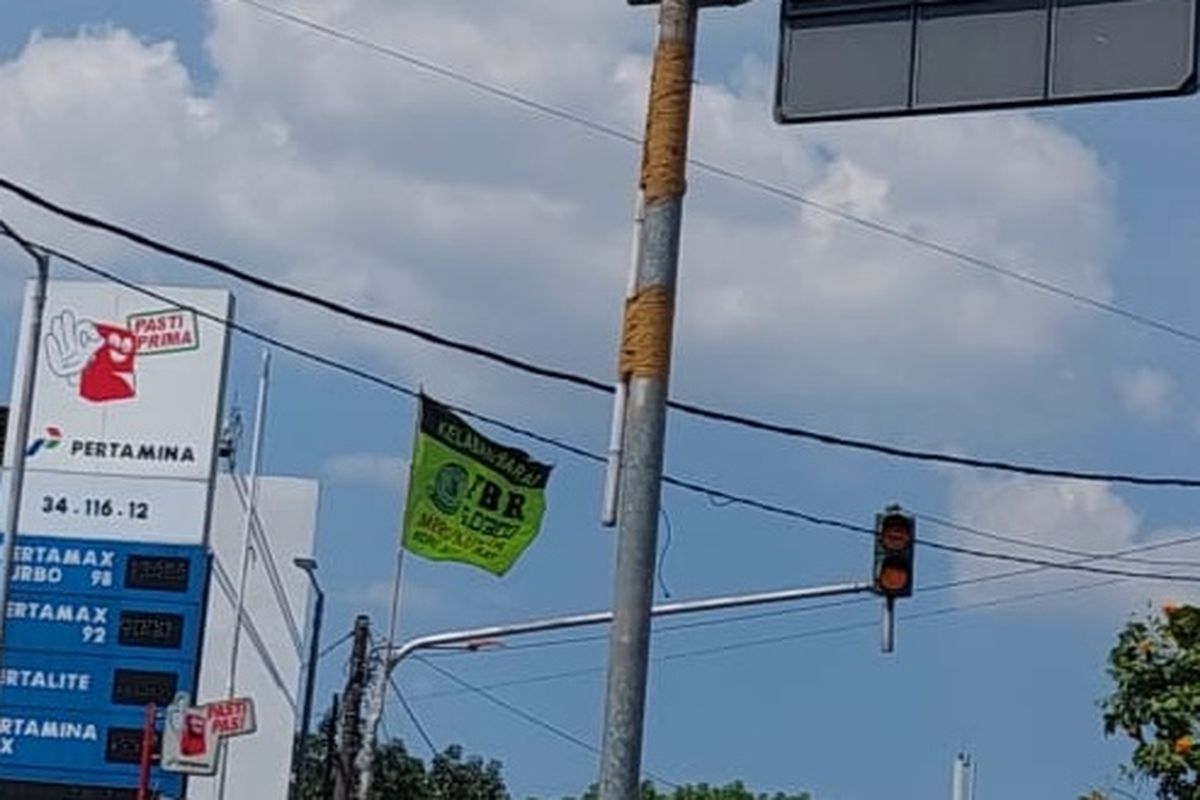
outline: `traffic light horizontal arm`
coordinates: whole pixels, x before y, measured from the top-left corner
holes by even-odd
[[[412,639],[387,651],[384,662],[390,670],[414,652],[509,637],[606,624],[612,621],[612,611],[604,611],[435,634]],[[652,606],[651,617],[663,617],[765,605],[836,596],[875,592],[874,584],[868,582],[797,588],[768,592],[690,600]]]

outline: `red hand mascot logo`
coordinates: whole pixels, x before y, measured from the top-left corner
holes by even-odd
[[[208,719],[204,713],[193,711],[187,711],[184,718],[184,728],[180,740],[180,755],[193,758],[207,754],[208,750]]]
[[[137,351],[137,339],[131,331],[119,326],[76,319],[74,313],[67,310],[52,319],[45,343],[47,363],[51,371],[74,385],[78,384],[80,397],[90,402],[101,403],[133,399],[136,395],[135,362]]]
[[[102,342],[82,372],[80,395],[85,399],[99,403],[133,398],[136,394],[135,373],[136,339],[130,331],[110,325],[98,323],[94,326]]]

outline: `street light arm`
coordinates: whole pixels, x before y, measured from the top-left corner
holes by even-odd
[[[360,774],[358,797],[363,800],[368,797],[376,737],[376,729],[382,716],[385,690],[393,670],[413,653],[434,648],[465,644],[482,639],[496,639],[606,624],[612,621],[613,612],[605,611],[555,617],[538,620],[437,633],[411,639],[395,647],[386,645],[376,650],[381,656],[372,670],[367,690],[367,706],[362,725],[363,746],[356,760]],[[859,582],[709,598],[656,605],[651,608],[651,617],[664,617],[783,603],[824,597],[874,592],[873,583]]]
[[[398,664],[414,652],[446,646],[464,644],[483,639],[496,639],[597,625],[611,622],[613,615],[611,611],[603,611],[439,633],[408,640],[388,652],[384,661],[386,671],[390,673]],[[772,604],[840,595],[870,592],[874,590],[871,583],[847,583],[824,586],[799,588],[742,595],[725,596],[657,605],[650,610],[653,617],[663,617]]]

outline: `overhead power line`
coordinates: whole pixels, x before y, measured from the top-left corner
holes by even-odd
[[[476,695],[507,712],[559,738],[595,755],[599,755],[600,751],[598,747],[531,713],[500,697],[495,694],[460,677],[453,672],[419,655],[414,655],[413,658],[468,692]],[[645,775],[671,788],[677,789],[681,786],[646,769]]]
[[[684,650],[657,656],[651,659],[657,663],[686,660],[759,647],[770,646],[877,627],[878,619],[806,630],[798,632]],[[960,605],[949,606],[903,615],[904,621],[914,621],[1012,605],[1019,603],[1094,590],[1122,583],[1122,579],[1109,579],[1068,587],[1034,592]],[[604,667],[590,667],[534,675],[482,685],[481,689],[491,690],[539,684],[604,673]],[[415,702],[462,694],[465,689],[436,691],[410,696],[410,700]],[[596,641],[608,638],[604,637],[589,637],[586,641]],[[492,653],[510,651],[515,648],[506,648]]]
[[[238,323],[181,303],[174,299],[126,280],[112,273],[57,250],[37,244],[42,250],[82,269],[165,303],[191,311],[201,317],[335,369],[345,371],[410,396],[417,396],[415,390],[329,358],[315,354],[274,337],[268,336]],[[665,483],[702,495],[725,504],[737,504],[815,525],[865,535],[874,535],[873,529],[853,522],[823,516],[710,487],[666,474],[663,479]],[[1087,562],[1120,558],[1088,553],[1086,557],[1073,562],[1061,562],[1030,558],[1011,554],[971,549],[927,540],[918,540],[923,546],[975,557],[1030,565],[1039,568],[1050,568],[1142,579],[1200,582],[1200,578],[1159,573],[1127,571],[1087,566]],[[453,407],[466,415],[510,431],[559,448],[595,462],[603,462],[603,457],[585,449],[470,410]]]
[[[389,681],[395,695],[406,715],[420,736],[430,753],[431,758],[436,758],[439,753],[438,749],[419,718],[401,690],[393,674],[389,674]],[[376,668],[380,668],[377,664]]]
[[[785,617],[876,602],[877,598],[870,596],[856,596],[848,598],[762,611],[728,615],[680,623],[655,625],[654,635]],[[1045,566],[1031,566],[1018,569],[920,586],[917,591],[920,596],[1030,576],[1052,569]],[[1200,533],[1189,536],[1145,544],[1106,554],[1089,554],[1073,562],[1081,564],[1102,560],[1120,559],[1134,554],[1200,543]],[[589,634],[579,636],[554,638],[505,646],[502,652],[542,649],[607,640],[607,634]],[[1114,577],[1093,585],[1097,587],[1125,582],[1130,579]],[[447,654],[462,655],[469,651],[457,650]]]
[[[251,615],[247,612],[242,619],[243,629],[259,656],[271,679],[293,712],[297,711],[297,703],[287,680],[283,676],[270,650]],[[232,607],[236,602],[235,585],[219,558],[214,557],[212,561],[213,567],[213,575],[219,587]]]
[[[322,660],[335,651],[350,641],[353,637],[353,632],[351,631],[332,643],[323,648],[318,655],[318,660]]]
[[[85,213],[59,205],[22,186],[0,176],[0,187],[45,210],[84,226],[106,232],[158,253],[193,264],[256,287],[371,326],[410,336],[434,345],[470,355],[529,374],[607,394],[614,392],[610,384],[581,374],[541,365],[479,345],[454,339],[414,325],[355,308],[301,289],[264,278],[222,261],[182,249]],[[1200,488],[1200,478],[1158,476],[1045,467],[910,448],[823,432],[799,426],[781,424],[674,400],[667,402],[670,408],[695,417],[824,445],[867,452],[900,459],[1011,473],[1036,477],[1123,484],[1150,487]],[[98,269],[44,246],[45,250],[94,273]],[[0,234],[16,238],[6,225]]]
[[[996,275],[1157,332],[1200,345],[1200,334],[1189,330],[1055,284],[947,244],[911,232],[890,224],[853,213],[766,180],[755,178],[721,165],[694,157],[687,160],[690,165],[701,171],[763,193],[810,208],[866,230],[936,253],[964,266]],[[359,47],[536,113],[630,145],[641,146],[643,142],[640,136],[595,119],[505,88],[405,51],[256,0],[236,0],[268,15],[328,37]]]
[[[1095,553],[1074,548],[1048,544],[1025,538],[1004,535],[935,515],[921,512],[916,514],[918,519],[948,529],[990,540],[1062,555],[1091,558],[1095,557]],[[1110,559],[1130,563],[1163,567],[1183,567],[1200,568],[1200,561],[1188,560],[1142,558],[1131,556],[1123,556]],[[1111,560],[1103,558],[1098,560]]]
[[[252,536],[258,547],[256,551],[261,555],[270,590],[283,617],[286,628],[298,656],[303,656],[303,637],[286,591],[271,544],[264,528],[264,523],[257,509],[254,509],[251,527]],[[249,488],[242,485],[242,476],[232,474],[231,481],[244,512],[249,513]]]

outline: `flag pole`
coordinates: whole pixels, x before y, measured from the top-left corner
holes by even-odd
[[[390,653],[395,644],[399,621],[399,614],[401,609],[403,572],[405,560],[405,545],[404,540],[408,501],[408,493],[412,491],[414,457],[410,464],[410,476],[402,502],[400,514],[399,537],[396,560],[395,574],[389,622],[386,652]],[[420,431],[425,396],[423,385],[418,388],[418,405],[413,428],[412,451],[415,453]],[[389,682],[385,679],[379,687],[377,697],[369,696],[369,702],[378,704],[378,716],[382,717],[386,703]],[[387,677],[386,665],[371,666]],[[368,746],[374,746],[374,738],[368,739]],[[373,727],[374,722],[368,723],[364,720],[365,725]],[[368,717],[372,716],[373,710],[368,709]]]
[[[270,375],[271,351],[264,350],[262,354],[261,367],[253,437],[242,546],[239,585],[236,601],[235,616],[228,674],[227,699],[235,697],[242,626],[245,614],[245,598],[248,580],[252,547],[252,531],[258,496],[262,449]],[[218,795],[219,800],[225,800],[228,754],[227,745],[222,744],[223,752],[219,754],[220,768]]]
[[[410,462],[410,477],[401,505],[399,538],[387,640],[389,649],[394,645],[398,624],[402,590],[403,569],[405,557],[404,534],[408,494],[412,489],[412,462]],[[413,448],[414,452],[419,437],[424,397],[423,384],[418,389],[418,406],[413,429]]]

